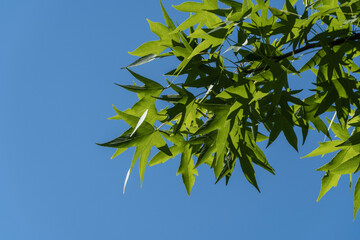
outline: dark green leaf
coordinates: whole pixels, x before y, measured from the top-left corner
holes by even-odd
[[[349,138],[341,144],[338,145],[338,147],[345,146],[349,146],[353,145],[360,144],[360,132],[358,132],[350,136],[350,138]]]

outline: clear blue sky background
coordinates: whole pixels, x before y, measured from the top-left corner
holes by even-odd
[[[0,5],[0,229],[0,240],[145,239],[348,239],[358,239],[360,235],[360,218],[352,222],[353,206],[353,193],[349,191],[347,178],[341,179],[338,187],[330,191],[320,202],[316,203],[322,173],[314,171],[328,160],[319,158],[299,159],[310,151],[324,138],[315,134],[311,135],[307,144],[297,154],[282,137],[265,151],[277,174],[273,176],[257,167],[257,174],[261,193],[247,183],[238,166],[227,188],[223,182],[215,185],[212,173],[207,166],[201,166],[190,199],[187,195],[180,176],[176,176],[179,159],[170,160],[167,164],[147,168],[143,185],[140,189],[138,172],[134,170],[128,183],[126,194],[122,195],[122,187],[133,153],[132,149],[113,160],[109,160],[114,150],[97,146],[94,142],[103,142],[119,136],[126,127],[122,121],[111,121],[106,119],[114,115],[112,104],[123,110],[130,107],[137,98],[112,83],[129,84],[133,80],[128,72],[119,69],[136,59],[128,54],[143,42],[155,39],[148,27],[146,19],[163,22],[158,0],[118,1],[113,0],[99,1],[65,0],[61,1],[35,0],[1,0]],[[175,66],[175,62],[163,62],[159,64],[153,62],[134,70],[164,84],[161,74]],[[164,4],[180,23],[186,16],[178,16],[169,6],[182,2],[164,0]],[[310,75],[296,81],[307,86],[314,78]]]

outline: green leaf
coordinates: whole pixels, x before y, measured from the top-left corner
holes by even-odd
[[[196,168],[202,164],[210,161],[211,158],[211,163],[213,162],[213,158],[212,154],[216,151],[216,143],[214,142],[210,142],[212,143],[205,144],[202,148],[197,161],[195,167]]]
[[[360,177],[359,177],[355,186],[354,199],[354,217],[353,219],[355,220],[356,215],[360,207]]]
[[[327,128],[325,124],[319,117],[314,117],[316,118],[311,118],[309,119],[314,125],[318,132],[320,131],[324,133],[330,140],[331,138]]]
[[[229,146],[232,152],[236,155],[240,162],[241,167],[244,175],[249,182],[250,183],[260,192],[259,188],[257,184],[255,173],[255,171],[252,163],[248,156],[246,154],[242,154],[239,150],[240,150],[239,142],[231,136],[229,139]]]
[[[326,54],[324,50],[321,49],[299,70],[299,72],[303,72],[308,70],[319,64],[321,60],[325,57]]]
[[[247,156],[243,156],[245,157],[239,158],[239,159],[242,170],[247,180],[260,192],[260,190],[257,184],[255,173],[255,171],[252,163],[248,157]]]
[[[224,104],[225,105],[217,104],[202,104],[199,106],[201,106],[210,110],[213,109],[216,113],[209,119],[205,122],[205,124],[200,127],[194,134],[196,135],[201,134],[205,134],[214,131],[214,130],[223,128],[226,121],[228,112],[229,110],[229,106]]]
[[[360,164],[360,154],[344,162],[335,168],[331,170],[331,173],[340,174],[351,174],[355,172],[358,168]]]
[[[216,142],[216,150],[217,150],[215,159],[214,160],[212,165],[214,168],[215,177],[219,176],[223,168],[224,160],[226,152],[226,144],[229,133],[230,127],[230,121],[228,120],[224,122],[222,127],[218,129],[218,132]]]
[[[136,79],[144,83],[148,90],[149,89],[154,89],[161,90],[165,88],[160,84],[155,81],[149,79],[138,74],[134,72],[129,69],[127,69]]]
[[[337,137],[344,141],[348,139],[350,137],[349,133],[347,129],[341,126],[341,125],[334,122],[332,122],[328,119],[327,118],[328,124],[329,122],[330,127]]]
[[[187,143],[184,147],[184,150],[181,156],[181,161],[177,174],[182,174],[182,178],[188,194],[190,197],[191,190],[195,182],[195,176],[193,175],[198,175],[198,173],[195,167],[193,162],[191,150],[191,146]]]
[[[116,152],[115,152],[111,158],[112,159],[113,159],[118,156],[122,153],[128,149],[126,148],[117,148]]]
[[[205,25],[209,28],[211,28],[218,24],[222,22],[221,19],[214,14],[206,11],[207,12],[199,12],[193,15],[192,15],[177,27],[172,33],[176,33],[182,31],[183,31],[191,27],[193,27],[197,24],[199,24],[197,27],[198,29],[204,25]]]
[[[358,132],[354,134],[344,142],[343,143],[338,145],[339,147],[344,146],[348,146],[360,144],[360,132]]]
[[[328,92],[326,92],[325,96],[319,105],[319,106],[314,116],[315,117],[316,117],[322,114],[328,110],[333,104],[338,97],[335,90],[333,89],[332,89]]]
[[[179,42],[179,37],[177,37],[175,36],[177,35],[169,33],[171,32],[169,28],[166,26],[162,24],[157,22],[153,22],[147,19],[148,22],[150,27],[151,31],[155,34],[162,40],[169,40],[171,39],[177,42]]]
[[[142,186],[145,170],[152,146],[150,143],[152,141],[153,137],[157,132],[153,132],[152,134],[148,134],[142,137],[141,140],[137,141],[135,145],[133,146],[137,146],[129,169],[124,183],[124,188],[123,192],[125,193],[125,189],[128,179],[133,168],[135,164],[139,158],[140,156],[139,165],[139,170],[141,185]]]
[[[303,158],[312,157],[320,155],[324,155],[328,153],[330,153],[336,151],[340,149],[338,146],[341,141],[339,140],[333,140],[335,141],[324,142],[320,142],[319,144],[320,146],[307,155],[302,157]]]
[[[342,175],[338,174],[327,173],[323,176],[322,181],[320,193],[317,200],[318,202],[332,187],[336,187],[339,180],[341,176]]]
[[[357,150],[351,147],[347,147],[338,152],[331,160],[331,161],[318,169],[316,170],[319,171],[330,171],[334,169],[343,163],[359,154],[360,152]]]
[[[163,51],[169,47],[170,42],[166,40],[158,40],[154,41],[150,41],[145,43],[141,45],[133,51],[128,53],[140,57],[144,57],[137,60],[138,62],[139,60],[141,64],[151,61],[155,59],[156,58],[152,56],[156,56],[163,52]],[[141,65],[136,63],[136,61],[132,64],[138,64],[134,66],[136,66]],[[130,66],[128,66],[124,68],[128,68]]]
[[[202,14],[194,14],[196,15],[192,15],[188,18],[176,28],[173,32],[176,33],[180,31],[182,31],[191,27],[197,24],[198,23],[202,22],[204,15]]]
[[[153,166],[162,163],[164,163],[169,160],[169,159],[174,157],[179,154],[183,151],[184,147],[180,145],[175,145],[169,148],[172,156],[170,156],[162,151],[158,152],[149,162],[149,166]]]
[[[161,4],[162,11],[165,21],[167,25],[170,30],[174,30],[176,28],[175,25],[169,16],[164,7],[161,0],[160,0],[160,4]]]
[[[203,54],[208,48],[212,47],[216,47],[223,43],[223,39],[215,38],[207,38],[198,45],[196,47],[187,59],[190,60],[195,56],[201,54]],[[195,37],[194,35],[193,37]]]
[[[226,155],[225,156],[223,167],[221,172],[215,183],[215,184],[219,182],[224,176],[230,176],[232,174],[235,164],[236,157],[232,157],[231,152],[232,151],[228,151]],[[226,183],[227,186],[228,181],[228,177]]]
[[[152,146],[151,142],[152,142],[154,134],[150,134],[139,144],[137,145],[131,166],[131,170],[132,169],[139,156],[140,157],[139,162],[139,171],[141,186],[142,186],[145,170]]]
[[[149,54],[147,55],[142,57],[138,59],[129,65],[125,67],[121,68],[122,69],[138,66],[142,65],[151,61],[155,59],[156,59],[157,55],[155,54]]]
[[[297,137],[294,131],[293,126],[285,117],[282,117],[281,120],[282,131],[283,131],[285,136],[287,140],[290,144],[296,151],[298,151],[297,144]]]
[[[264,141],[268,139],[268,137],[258,132],[257,134],[256,141],[256,142],[260,142]]]
[[[169,148],[159,131],[155,131],[157,132],[154,132],[152,141],[153,145],[163,153],[171,157],[173,157],[173,153],[172,152]]]
[[[110,119],[113,119],[120,120],[120,119],[125,121],[128,124],[134,129],[138,129],[140,126],[141,125],[137,126],[140,121],[139,117],[135,116],[119,110],[114,106],[113,107],[116,112],[118,114]],[[153,131],[153,126],[147,122],[146,121],[144,122],[145,119],[140,123],[144,123],[140,131],[143,129],[145,130],[143,131],[149,132]]]
[[[191,12],[195,13],[204,11],[205,10],[214,10],[218,9],[218,7],[217,0],[203,0],[203,3],[193,2],[185,2],[179,5],[173,7],[179,11],[186,12]]]
[[[269,137],[267,146],[266,147],[270,146],[270,144],[272,144],[274,142],[281,132],[282,127],[281,126],[281,122],[279,121],[275,121],[275,122],[271,129]]]
[[[275,171],[268,162],[262,150],[255,144],[253,145],[249,145],[249,151],[246,152],[248,153],[251,158],[252,162],[268,171],[273,174],[275,175]]]
[[[230,0],[218,0],[221,2],[233,8],[237,11],[240,11],[242,8],[242,3],[236,1]]]
[[[140,135],[138,134],[133,135],[135,136],[130,137],[130,134],[124,134],[119,137],[108,142],[102,143],[97,143],[98,145],[107,147],[120,148],[129,148],[135,146],[140,143],[145,139],[152,133],[150,132]]]

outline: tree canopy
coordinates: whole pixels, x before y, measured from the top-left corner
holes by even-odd
[[[130,109],[122,111],[114,107],[116,115],[110,119],[123,120],[129,125],[129,129],[115,139],[99,145],[117,149],[112,159],[131,147],[137,148],[125,181],[125,185],[136,162],[139,161],[140,178],[142,183],[146,166],[164,163],[177,155],[181,155],[177,174],[181,174],[186,190],[189,195],[194,184],[198,165],[207,164],[213,171],[217,182],[224,178],[226,185],[238,164],[249,183],[259,190],[254,168],[254,163],[274,175],[274,171],[258,143],[267,140],[267,146],[271,145],[282,132],[289,144],[298,151],[298,137],[305,143],[309,130],[315,130],[324,134],[330,140],[319,143],[319,147],[305,157],[336,153],[329,162],[317,170],[324,172],[318,201],[337,183],[342,175],[350,175],[350,188],[354,187],[354,219],[360,206],[360,178],[355,175],[360,169],[360,84],[359,80],[360,68],[359,62],[360,48],[360,0],[305,0],[301,2],[285,0],[282,10],[272,7],[269,0],[244,0],[240,3],[232,0],[204,0],[200,2],[186,2],[173,7],[178,11],[190,13],[189,17],[179,25],[175,24],[161,3],[165,24],[149,21],[150,29],[160,39],[144,43],[131,53],[140,58],[125,68],[144,85],[118,85],[128,91],[136,93],[139,99]],[[164,75],[164,81],[153,81],[129,69],[157,59],[170,57],[177,58],[180,63]],[[288,81],[292,75],[302,76],[307,71],[314,73],[313,89],[305,89],[306,98],[297,97],[303,89],[295,89]],[[158,101],[168,103],[166,108],[158,110]],[[158,148],[156,154],[149,160],[152,147]]]

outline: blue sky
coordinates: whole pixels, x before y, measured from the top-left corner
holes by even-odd
[[[323,136],[312,134],[299,153],[295,152],[282,136],[264,152],[277,172],[275,176],[256,168],[261,194],[247,182],[237,167],[227,187],[221,182],[215,185],[212,173],[206,166],[201,166],[190,199],[187,195],[180,176],[176,176],[179,159],[174,159],[165,164],[147,168],[142,189],[137,171],[133,171],[127,186],[126,195],[122,195],[122,187],[134,150],[130,150],[113,160],[109,160],[114,150],[97,146],[94,142],[103,142],[119,136],[127,127],[123,122],[106,120],[114,114],[112,104],[123,110],[132,106],[137,98],[112,83],[129,84],[133,80],[128,72],[119,68],[127,65],[135,59],[127,53],[146,41],[156,39],[149,29],[146,19],[163,22],[159,1],[155,0],[121,1],[89,1],[1,0],[0,5],[0,166],[0,240],[144,239],[320,239],[353,239],[360,234],[359,218],[353,223],[353,194],[348,187],[348,178],[341,179],[338,187],[330,191],[320,202],[316,203],[322,173],[314,171],[329,159],[314,158],[299,159],[316,147],[318,142],[323,140]],[[155,61],[133,70],[164,84],[161,74],[172,69],[176,63],[171,61],[159,63]],[[164,5],[179,23],[186,16],[177,14],[171,9],[171,4],[178,4],[182,1],[164,0]],[[297,81],[305,85],[312,81],[313,76],[309,75]]]

